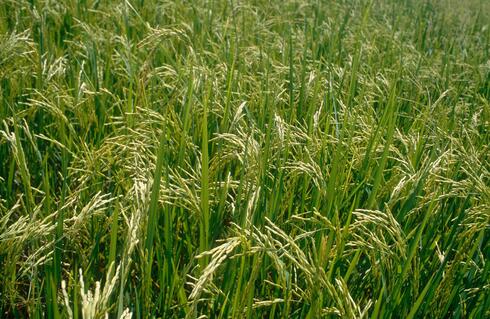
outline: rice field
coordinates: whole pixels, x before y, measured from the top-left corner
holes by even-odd
[[[490,318],[490,0],[286,0],[278,1],[256,0],[0,0],[0,318],[138,318]]]

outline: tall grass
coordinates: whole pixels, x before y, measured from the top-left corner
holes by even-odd
[[[342,1],[92,1],[0,0],[0,318],[87,318],[321,318],[325,317],[368,318],[482,318],[490,316],[490,185],[490,3],[478,0]]]

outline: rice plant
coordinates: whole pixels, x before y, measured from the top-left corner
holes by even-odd
[[[1,0],[0,5],[0,317],[5,318],[445,318],[487,318],[490,311],[490,2],[483,0],[341,0],[242,1],[238,0],[135,0],[113,1]]]

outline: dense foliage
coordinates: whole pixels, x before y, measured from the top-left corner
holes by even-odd
[[[84,0],[0,0],[0,317],[63,318],[207,318],[369,318],[482,318],[490,315],[490,2],[483,0],[345,0],[339,1],[307,0],[211,0],[203,1],[139,0],[112,1]]]

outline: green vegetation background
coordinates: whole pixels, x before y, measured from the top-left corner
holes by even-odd
[[[152,318],[310,318],[331,317],[354,318],[482,318],[490,315],[490,155],[490,2],[483,0],[269,1],[65,0],[0,0],[0,317],[11,318]]]

